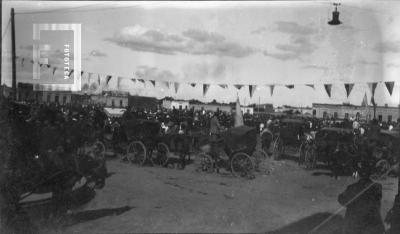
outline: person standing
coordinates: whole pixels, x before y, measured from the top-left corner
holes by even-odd
[[[359,173],[360,177],[359,181],[348,186],[345,191],[338,196],[338,202],[347,208],[345,215],[344,232],[346,234],[382,234],[385,230],[382,218],[380,213],[382,194],[382,185],[374,182],[370,179],[371,171],[372,171],[371,167],[367,161],[362,161]]]
[[[219,153],[218,152],[218,142],[217,142],[220,136],[220,132],[224,129],[220,124],[218,118],[218,111],[215,111],[210,121],[210,130],[211,152],[212,156],[216,158],[220,157]]]

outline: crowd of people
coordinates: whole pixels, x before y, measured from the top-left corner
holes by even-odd
[[[27,155],[28,151],[35,151],[40,154],[46,152],[65,152],[72,153],[86,141],[92,140],[100,137],[106,133],[110,133],[120,128],[124,120],[133,118],[158,121],[166,133],[173,133],[171,129],[180,130],[183,123],[193,129],[206,129],[208,134],[214,137],[223,129],[231,128],[234,124],[234,114],[217,110],[216,112],[203,110],[185,109],[159,109],[149,110],[137,108],[130,108],[120,117],[107,116],[102,105],[75,105],[71,104],[65,105],[31,103],[29,104],[14,103],[10,106],[8,116],[10,121],[16,123],[14,132],[22,141],[18,149],[22,155]],[[366,228],[374,233],[380,233],[384,230],[382,220],[379,214],[380,202],[382,195],[382,187],[376,186],[369,178],[371,171],[365,166],[360,172],[361,179],[354,185],[348,187],[338,198],[339,203],[348,208],[346,216],[350,221],[345,225],[349,233],[365,233]],[[293,116],[289,118],[302,118],[306,121],[305,130],[317,130],[324,127],[330,127],[351,128],[358,131],[362,134],[367,131],[378,131],[385,128],[394,131],[399,128],[399,121],[390,123],[380,123],[376,120],[372,121],[373,125],[356,119],[345,120],[308,118]],[[244,113],[243,117],[245,125],[256,127],[260,132],[265,128],[272,129],[280,124],[281,119],[289,117],[285,115],[263,114],[254,114]],[[24,161],[19,158],[10,163],[11,168],[18,168]],[[355,194],[367,188],[367,192],[353,200]],[[368,227],[363,219],[375,220]],[[365,207],[371,207],[369,211],[365,211]]]

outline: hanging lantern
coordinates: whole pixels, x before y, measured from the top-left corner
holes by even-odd
[[[341,24],[341,21],[339,19],[339,14],[340,14],[337,10],[337,6],[341,4],[339,3],[333,3],[333,4],[335,7],[335,11],[332,12],[332,20],[327,23],[330,25],[337,25]]]

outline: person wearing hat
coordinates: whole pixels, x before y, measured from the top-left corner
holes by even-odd
[[[338,202],[347,208],[346,210],[344,224],[344,233],[349,234],[379,234],[384,233],[385,230],[382,218],[380,213],[382,194],[382,185],[374,182],[370,178],[372,171],[373,165],[366,160],[362,160],[360,164],[359,173],[360,177],[359,181],[348,186],[345,191],[338,196]]]
[[[212,117],[210,120],[210,134],[211,148],[211,152],[212,156],[216,158],[220,157],[219,153],[218,152],[218,140],[220,137],[220,132],[224,130],[224,129],[220,124],[218,118],[219,112],[217,111],[215,112],[214,112]]]

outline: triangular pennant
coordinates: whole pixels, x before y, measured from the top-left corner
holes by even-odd
[[[228,88],[228,85],[226,84],[219,84],[220,87],[224,89]]]
[[[256,85],[249,85],[249,90],[250,98],[252,98],[254,93],[256,89]]]
[[[376,82],[371,82],[367,84],[369,85],[368,86],[370,90],[372,97],[375,95],[375,91],[378,83]]]
[[[70,77],[73,72],[74,72],[74,68],[73,70],[72,68],[68,75]]]
[[[390,95],[392,95],[393,90],[394,86],[394,83],[396,82],[384,82],[387,89]]]
[[[375,99],[374,101],[374,96],[371,96],[371,102],[373,106],[376,106]]]
[[[315,88],[314,84],[306,84],[306,86],[310,87],[314,89],[315,89]]]
[[[244,86],[242,85],[236,84],[238,85],[234,85],[235,88],[239,90]]]
[[[330,84],[324,84],[325,89],[329,97],[331,97],[331,91],[332,85]]]
[[[269,86],[270,88],[270,94],[272,98],[274,90],[275,85],[271,85]]]
[[[180,84],[178,82],[174,82],[174,86],[175,92],[176,94],[178,92],[179,86]]]
[[[210,84],[203,84],[203,96],[205,96],[208,91],[208,90],[210,86]]]
[[[49,64],[47,64],[47,68],[50,68],[52,66]]]
[[[95,92],[97,90],[98,86],[96,83],[91,83],[89,87],[89,89],[91,92]]]
[[[89,84],[88,83],[84,83],[82,86],[82,91],[87,91],[89,88]]]
[[[169,89],[170,87],[170,82],[166,81],[164,83],[167,88]]]
[[[346,93],[348,98],[354,86],[354,84],[352,83],[347,83],[346,82],[345,87]]]
[[[53,71],[52,74],[54,75],[57,68],[58,67],[53,67]]]
[[[111,75],[107,75],[106,78],[106,83],[108,86],[108,84],[112,77]]]
[[[194,87],[196,86],[196,83],[190,83],[191,86]]]
[[[294,87],[294,85],[284,85],[289,89],[293,89]]]
[[[365,94],[362,101],[361,106],[366,107],[368,106],[367,94],[365,92]]]
[[[154,88],[156,83],[155,80],[150,80],[150,81],[152,84]]]

